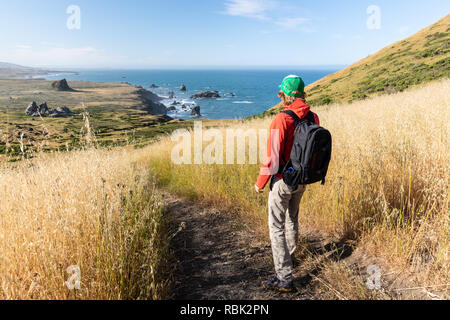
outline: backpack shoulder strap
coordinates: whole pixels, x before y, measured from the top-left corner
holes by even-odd
[[[296,126],[305,120],[315,123],[315,118],[314,113],[310,111],[304,119],[300,119],[292,110],[286,110],[281,112],[284,113],[288,115],[292,118],[294,119]]]
[[[281,112],[284,113],[290,116],[295,122],[296,127],[301,121],[301,119],[291,110],[286,110]]]
[[[314,124],[316,123],[315,121],[315,117],[314,113],[310,111],[307,115],[306,118],[306,119]]]

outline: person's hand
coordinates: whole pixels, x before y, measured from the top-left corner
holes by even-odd
[[[255,187],[255,191],[259,194],[263,193],[263,189],[260,189],[256,184]]]

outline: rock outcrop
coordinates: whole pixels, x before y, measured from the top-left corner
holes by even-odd
[[[50,116],[53,117],[66,117],[72,115],[73,113],[68,107],[64,106],[60,107],[57,107],[59,108],[50,111]]]
[[[50,116],[53,117],[65,117],[73,114],[73,113],[70,109],[65,106],[61,107],[59,107],[56,109],[50,109],[47,104],[46,102],[38,106],[36,102],[33,101],[27,108],[25,112],[28,116],[39,117],[39,116],[44,117]]]
[[[25,111],[28,116],[38,115],[39,106],[37,105],[35,101],[34,101],[27,107],[26,111]]]
[[[50,111],[46,102],[38,106],[36,102],[34,100],[27,108],[25,112],[28,116],[36,116],[36,117],[40,116],[44,117],[49,115]]]
[[[185,85],[183,83],[180,87],[180,91],[187,91],[187,89]]]
[[[201,117],[201,110],[200,106],[195,106],[197,107],[192,108],[191,113],[192,116]]]
[[[55,110],[59,113],[72,113],[70,109],[68,107],[64,106],[60,107],[59,107]]]
[[[52,88],[53,88],[59,91],[74,91],[68,84],[67,80],[65,79],[61,79],[63,80],[54,81],[52,84]]]
[[[201,91],[191,96],[191,99],[211,98],[220,98],[218,91]]]
[[[169,95],[168,99],[173,99],[174,97],[174,92],[173,91],[169,91]]]
[[[39,112],[41,115],[42,116],[48,116],[50,113],[50,111],[48,106],[46,102],[45,102],[39,106]]]
[[[155,89],[156,88],[160,88],[160,87],[154,84],[153,84],[149,87]]]

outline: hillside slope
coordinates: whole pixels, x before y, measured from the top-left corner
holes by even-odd
[[[32,68],[28,67],[26,67],[15,64],[3,62],[0,62],[0,70],[3,69],[12,70],[16,69],[17,70],[32,70]]]
[[[323,105],[338,102],[348,102],[363,99],[378,94],[399,92],[409,87],[450,76],[450,13],[434,24],[420,31],[407,39],[400,41],[381,50],[377,53],[367,57],[344,69],[319,80],[310,85],[306,88],[308,103],[312,105]],[[275,112],[282,106],[278,105],[268,113]]]
[[[19,78],[23,77],[27,77],[43,75],[50,73],[50,71],[40,69],[36,68],[28,67],[15,64],[3,62],[0,62],[0,79]]]

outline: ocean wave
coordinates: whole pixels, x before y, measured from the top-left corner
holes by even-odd
[[[183,104],[189,104],[196,105],[197,103],[195,101],[187,99],[182,99],[181,102]]]
[[[235,104],[252,104],[255,102],[249,101],[235,101],[231,103]]]

